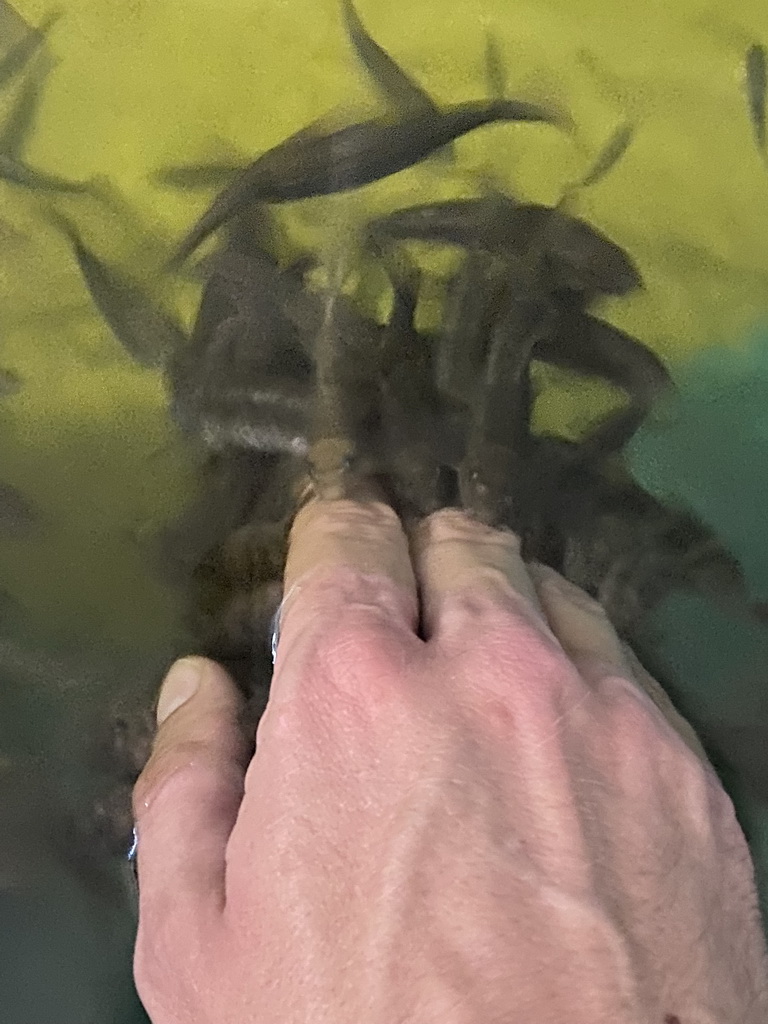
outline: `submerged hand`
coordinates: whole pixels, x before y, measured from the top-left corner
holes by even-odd
[[[240,698],[221,668],[197,658],[181,665],[200,674],[194,697],[172,709],[191,688],[180,671],[171,676],[158,708],[166,717],[135,795],[139,847],[140,915],[135,968],[138,990],[155,1024],[478,1024],[536,1021],[546,1024],[762,1024],[768,1017],[768,973],[749,851],[728,798],[690,731],[623,648],[598,605],[549,570],[525,568],[515,537],[487,529],[450,510],[427,519],[410,547],[398,521],[387,507],[341,502],[306,506],[295,523],[286,574],[286,598],[273,689],[250,766],[236,725]]]

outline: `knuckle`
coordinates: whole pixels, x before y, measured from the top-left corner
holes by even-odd
[[[171,780],[180,781],[184,776],[206,774],[212,773],[217,766],[217,758],[209,743],[199,738],[189,738],[170,744],[158,743],[147,765],[135,784],[133,792],[133,804],[134,816],[136,820],[162,788],[166,787]]]

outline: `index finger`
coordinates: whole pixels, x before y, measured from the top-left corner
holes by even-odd
[[[383,502],[330,501],[312,500],[297,515],[291,530],[284,579],[284,595],[279,616],[279,640],[277,663],[300,641],[307,642],[353,619],[358,630],[367,623],[375,629],[384,627],[413,636],[419,622],[417,590],[407,539],[400,521],[394,510]]]

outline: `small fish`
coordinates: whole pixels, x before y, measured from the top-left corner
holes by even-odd
[[[493,99],[502,99],[506,94],[507,83],[505,66],[501,54],[501,46],[495,33],[488,31],[486,35],[485,56],[485,73],[489,96]]]
[[[535,358],[584,375],[600,377],[627,392],[630,399],[648,410],[650,405],[672,389],[672,381],[669,372],[661,360],[649,348],[619,329],[586,313],[563,316],[553,332],[542,340],[537,348]]]
[[[33,130],[40,103],[41,90],[53,62],[43,53],[38,59],[23,83],[12,109],[0,128],[0,152],[13,159],[20,160]]]
[[[574,187],[579,189],[593,186],[608,174],[623,156],[633,141],[635,134],[635,126],[628,122],[619,127],[609,139],[587,172]]]
[[[0,368],[0,398],[5,398],[10,397],[20,392],[23,386],[23,379],[14,371]]]
[[[459,484],[463,506],[488,525],[519,527],[521,510],[516,479],[528,462],[531,452],[530,424],[533,398],[530,376],[530,362],[539,340],[550,332],[557,314],[556,308],[547,301],[520,299],[512,294],[499,314],[491,333],[488,355],[485,365],[483,387],[475,411],[465,458],[459,468]]]
[[[435,378],[438,389],[446,398],[473,405],[477,397],[494,313],[497,309],[508,273],[493,256],[483,251],[469,249],[461,267],[450,282],[444,304],[442,324],[435,351]]]
[[[221,451],[227,448],[238,448],[267,453],[282,453],[304,456],[308,450],[307,436],[309,427],[310,403],[308,388],[288,379],[282,380],[260,379],[258,387],[234,388],[207,396],[200,407],[194,406],[188,423],[184,424],[180,406],[176,403],[176,416],[187,429],[199,436],[205,446],[213,451]]]
[[[171,355],[187,343],[187,337],[180,325],[152,302],[145,292],[126,279],[116,270],[110,267],[85,245],[74,226],[60,214],[51,212],[48,217],[67,237],[93,302],[114,335],[128,354],[141,365],[154,368],[164,366]]]
[[[488,197],[441,202],[408,208],[370,222],[369,231],[374,235],[402,239],[414,238],[439,241],[501,253],[516,260],[515,273],[536,280],[542,273],[541,260],[546,260],[555,278],[554,285],[559,288],[616,295],[623,295],[643,285],[639,273],[626,253],[603,234],[584,222],[558,209],[538,204],[520,203],[510,197],[498,194]]]
[[[179,189],[198,189],[202,190],[226,186],[238,175],[244,171],[245,165],[241,163],[225,163],[195,164],[183,165],[161,169],[151,176],[151,180],[164,187]]]
[[[418,110],[398,119],[389,115],[346,126],[328,134],[310,135],[304,130],[263,154],[218,196],[182,242],[174,262],[179,265],[208,237],[243,207],[256,203],[282,203],[351,190],[387,177],[422,161],[436,150],[468,132],[498,121],[535,122],[564,127],[567,122],[562,115],[523,101],[504,100],[488,102],[470,102],[449,107],[439,112]]]
[[[766,49],[762,44],[755,44],[749,47],[745,57],[745,80],[749,110],[756,142],[759,150],[765,160],[766,151],[766,93],[768,89],[768,77]]]
[[[11,184],[23,186],[33,190],[68,193],[83,193],[89,191],[92,186],[88,183],[70,181],[43,171],[39,171],[4,153],[0,152],[0,179]]]
[[[6,533],[25,533],[31,528],[38,525],[39,518],[38,512],[19,490],[11,485],[0,482],[0,532]]]
[[[43,44],[49,31],[62,16],[63,11],[55,11],[48,15],[38,28],[34,28],[24,35],[0,60],[0,88],[2,88],[18,74],[26,65],[35,53]]]

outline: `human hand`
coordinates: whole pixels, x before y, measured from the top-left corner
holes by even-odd
[[[201,673],[194,697],[182,672],[170,676],[159,705],[160,727],[152,757],[136,787],[134,804],[139,838],[140,911],[135,966],[137,988],[155,1024],[483,1024],[536,1021],[540,1024],[763,1024],[768,1017],[768,972],[749,850],[726,795],[691,732],[620,643],[598,605],[551,571],[523,566],[517,540],[446,509],[422,523],[410,546],[395,515],[385,506],[311,503],[296,518],[286,572],[286,598],[271,696],[251,764],[236,722],[241,698],[221,668],[197,658],[185,664]]]

